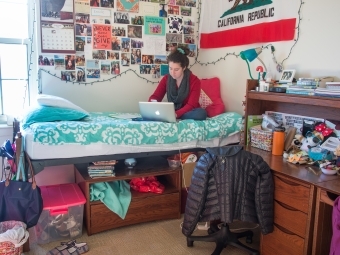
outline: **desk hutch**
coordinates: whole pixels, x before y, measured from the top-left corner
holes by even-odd
[[[320,255],[329,254],[330,244],[332,233],[331,220],[332,204],[334,200],[340,193],[340,176],[335,175],[331,176],[322,174],[318,176],[309,171],[302,165],[296,165],[286,162],[282,156],[274,156],[269,152],[248,146],[247,145],[246,149],[263,157],[272,170],[274,181],[274,229],[273,233],[261,236],[260,255],[270,255],[274,254],[281,255]],[[328,120],[340,121],[340,100],[332,98],[296,95],[282,93],[260,92],[255,91],[255,87],[258,86],[257,80],[247,80],[246,95],[245,126],[246,128],[248,115],[260,115],[267,111],[272,111],[327,119]],[[247,140],[247,132],[244,132],[244,141]]]

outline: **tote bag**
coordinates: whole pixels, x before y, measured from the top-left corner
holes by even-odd
[[[18,178],[22,173],[23,181],[17,180],[10,180],[8,175],[5,180],[0,183],[0,222],[5,221],[13,220],[20,221],[26,223],[28,229],[29,228],[35,226],[37,223],[43,208],[43,203],[40,188],[36,184],[34,175],[31,163],[27,154],[21,150],[19,159],[19,163],[17,173]],[[28,161],[32,179],[33,182],[25,181],[25,176],[23,164],[24,160],[24,153]]]

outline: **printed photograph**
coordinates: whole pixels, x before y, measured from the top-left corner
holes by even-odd
[[[185,5],[191,7],[196,7],[196,0],[185,0]]]
[[[79,82],[84,82],[86,81],[85,76],[85,69],[80,67],[77,67],[76,70],[76,81]]]
[[[151,72],[151,65],[140,65],[140,74],[150,74]]]
[[[89,69],[99,69],[99,60],[87,60],[86,63],[86,68]]]
[[[161,17],[166,18],[168,14],[167,9],[168,11],[168,5],[162,4],[160,4],[159,7],[159,17]]]
[[[114,0],[100,0],[100,7],[114,8]]]
[[[119,52],[111,51],[107,51],[107,59],[110,60],[119,60]]]
[[[187,0],[176,0],[176,5],[185,6],[185,1]]]
[[[61,71],[61,80],[67,81],[71,81],[72,82],[76,80],[76,72],[74,71]]]
[[[106,51],[104,50],[92,50],[92,59],[94,59],[105,60],[106,58]]]
[[[51,56],[47,55],[39,55],[38,60],[38,65],[41,66],[54,66],[54,57],[50,55]]]
[[[161,65],[161,76],[163,76],[167,74],[169,74],[169,66],[167,65]]]
[[[171,15],[180,15],[180,11],[179,6],[169,5],[168,6],[168,14]]]
[[[155,64],[167,64],[167,57],[164,55],[156,55],[155,54],[154,59]]]
[[[127,12],[114,12],[114,23],[125,24],[129,24],[129,13]]]
[[[189,44],[187,45],[190,51],[188,55],[188,57],[196,57],[197,45],[195,44]]]
[[[64,55],[54,55],[55,70],[64,70],[65,68],[65,59]]]
[[[73,4],[73,0],[71,5],[70,3],[69,5],[69,1],[61,0],[54,0],[52,5],[51,0],[40,0],[40,5],[41,21],[50,21],[54,22],[56,21],[66,23],[73,23],[74,13]]]
[[[130,38],[121,38],[121,51],[125,52],[129,52],[130,50]]]
[[[186,18],[184,18],[183,23],[184,25],[191,26],[195,26],[195,22],[190,19]]]
[[[105,75],[109,75],[111,71],[111,65],[110,61],[106,60],[105,61],[101,61],[101,74]]]
[[[142,64],[154,64],[154,55],[142,55]]]
[[[193,26],[183,26],[183,34],[187,34],[194,35],[195,31]]]
[[[87,44],[92,44],[92,37],[87,37],[86,42],[87,40]]]
[[[76,51],[82,51],[82,52],[84,51],[85,41],[85,37],[76,37],[76,43],[75,41],[76,47]]]
[[[191,7],[181,7],[180,10],[180,14],[184,16],[191,16]]]
[[[142,26],[133,25],[129,25],[127,26],[128,28],[128,32],[127,36],[130,38],[142,38]]]
[[[126,35],[126,26],[112,26],[112,36],[121,36],[125,37]]]
[[[85,66],[85,55],[82,53],[76,53],[76,66]]]
[[[120,62],[118,61],[112,61],[111,64],[111,74],[117,75],[120,74]]]
[[[195,39],[194,36],[190,35],[184,35],[184,43],[193,44],[195,43]]]
[[[166,50],[167,52],[170,51],[174,50],[178,45],[178,43],[166,43]]]
[[[75,28],[76,32],[76,35],[81,36],[92,36],[92,29],[91,24],[76,24]]]
[[[136,25],[144,25],[144,16],[134,16],[136,17],[131,17],[131,24]]]
[[[65,69],[68,70],[75,70],[75,55],[65,55]]]
[[[116,0],[117,10],[120,11],[126,11],[136,13],[140,12],[139,11],[139,0]]]
[[[114,36],[112,36],[111,39],[111,47],[112,45],[111,49],[113,50],[120,51],[121,49],[121,41],[120,37]]]
[[[152,65],[150,73],[152,74],[152,78],[159,78],[161,77],[160,72],[160,65]]]
[[[100,69],[87,69],[87,76],[85,77],[90,78],[94,78],[99,79],[100,77]]]
[[[75,17],[76,23],[90,23],[90,14],[78,13],[76,13]]]
[[[142,48],[144,44],[143,41],[134,39],[131,39],[131,47],[134,48]]]
[[[182,34],[168,34],[170,33],[166,34],[166,42],[169,43],[182,43]]]
[[[124,66],[129,66],[130,64],[130,54],[128,53],[121,53],[121,65]]]

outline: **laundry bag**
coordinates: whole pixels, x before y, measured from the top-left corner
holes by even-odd
[[[21,255],[23,251],[23,245],[27,240],[29,236],[29,233],[26,229],[26,224],[22,222],[18,221],[3,221],[5,222],[0,222],[0,255]],[[9,230],[16,228],[17,227],[23,227],[24,229],[24,233],[22,238],[15,245],[13,242],[9,241],[3,241],[9,239],[9,235],[5,233],[8,229]]]

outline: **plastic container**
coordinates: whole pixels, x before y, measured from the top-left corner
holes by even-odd
[[[176,158],[173,156],[167,158],[169,166],[169,167],[173,168],[177,168],[177,167],[181,166],[181,162],[179,158]]]
[[[38,224],[34,227],[37,243],[43,244],[62,239],[68,240],[71,239],[76,239],[82,235],[83,217],[84,205],[86,200],[78,185],[74,183],[64,184],[48,186],[40,186],[43,202],[43,210],[38,221]]]
[[[282,127],[277,127],[274,129],[273,136],[273,142],[272,151],[272,155],[275,155],[282,156],[284,151],[285,130],[283,127]]]

